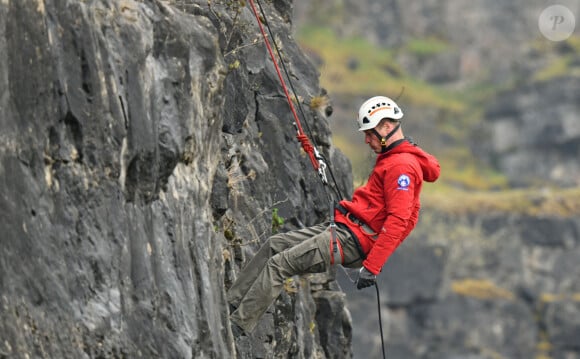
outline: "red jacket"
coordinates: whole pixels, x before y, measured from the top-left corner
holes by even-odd
[[[420,194],[423,181],[433,182],[439,177],[440,167],[436,158],[409,141],[405,140],[388,151],[377,156],[374,168],[366,184],[354,190],[352,201],[343,200],[339,203],[354,216],[369,226],[376,233],[368,234],[358,225],[348,220],[341,212],[336,211],[336,221],[347,225],[358,238],[363,250],[367,256],[363,263],[364,267],[374,274],[378,274],[389,257],[408,235],[417,223],[420,206]]]

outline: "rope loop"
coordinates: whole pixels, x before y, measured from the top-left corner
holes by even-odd
[[[314,148],[306,134],[299,134],[296,136],[299,141],[301,143],[303,150],[309,154],[309,155],[314,153]]]

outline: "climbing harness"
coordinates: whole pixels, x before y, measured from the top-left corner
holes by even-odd
[[[329,230],[331,234],[330,249],[331,255],[331,259],[330,261],[331,265],[338,264],[344,264],[344,255],[343,251],[342,246],[339,241],[336,234],[336,228],[337,226],[334,217],[335,217],[334,210],[334,202],[332,202],[330,206],[330,221]]]
[[[268,30],[271,38],[274,38],[261,4],[260,0],[256,0],[260,9],[261,17],[255,5],[254,0],[249,0],[250,5],[256,19],[265,44],[282,87],[294,119],[294,123],[297,133],[297,139],[301,144],[303,149],[308,155],[315,171],[317,171],[329,199],[330,219],[329,229],[331,237],[330,245],[331,255],[331,265],[336,264],[341,264],[345,261],[341,245],[336,233],[336,225],[334,213],[335,209],[335,202],[329,193],[328,189],[329,182],[325,171],[328,169],[333,181],[335,193],[339,198],[343,198],[331,169],[327,166],[324,158],[319,152],[315,146],[311,144],[309,138],[304,132],[302,126],[285,82],[271,47],[270,42],[262,24],[262,19]],[[305,114],[303,110],[285,64],[282,60],[281,63],[293,93],[294,97],[297,101],[298,107],[304,119],[306,118]],[[381,335],[383,358],[386,359],[381,315],[379,291],[377,283],[375,283],[379,313],[379,323]],[[275,41],[273,41],[278,57],[282,59],[278,46]]]

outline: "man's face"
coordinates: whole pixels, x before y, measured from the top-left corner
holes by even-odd
[[[371,149],[376,153],[380,153],[381,149],[381,145],[379,140],[375,133],[374,133],[372,129],[370,130],[366,130],[364,131],[365,137],[365,143],[368,144]]]
[[[381,153],[382,149],[381,142],[372,129],[364,131],[365,137],[365,143],[369,145],[370,148],[377,154]],[[375,129],[379,134],[379,135],[383,137],[387,135],[389,131],[389,122],[383,122],[378,125]]]

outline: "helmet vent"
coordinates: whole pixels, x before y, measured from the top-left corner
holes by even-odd
[[[370,123],[370,120],[366,117],[364,117],[362,121],[363,124],[367,124]]]

